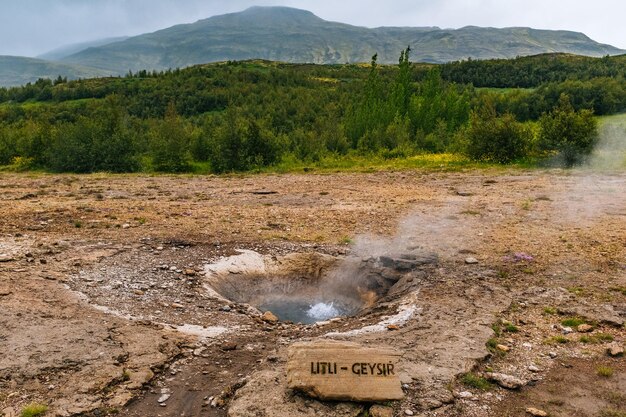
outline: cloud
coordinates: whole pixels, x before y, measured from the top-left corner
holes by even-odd
[[[124,35],[135,35],[164,28],[181,23],[187,23],[219,14],[238,11],[254,5],[283,5],[310,10],[325,19],[372,27],[379,26],[425,26],[460,27],[468,25],[505,27],[510,26],[527,26],[549,29],[566,29],[584,32],[595,40],[626,48],[626,37],[623,31],[622,16],[626,15],[626,4],[619,0],[597,0],[593,2],[576,0],[450,0],[315,0],[74,0],[6,0],[0,7],[0,54],[8,54],[32,56],[66,44]]]

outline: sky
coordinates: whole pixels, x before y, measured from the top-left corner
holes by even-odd
[[[583,32],[596,41],[626,49],[626,26],[622,23],[626,12],[626,0],[370,0],[0,0],[0,55],[36,56],[63,45],[118,36],[132,36],[165,28],[179,23],[189,23],[218,14],[240,11],[254,5],[268,6],[281,5],[310,10],[323,19],[370,27],[387,26],[438,26],[444,28],[457,28],[469,25],[498,27],[525,26],[541,29],[562,29]]]

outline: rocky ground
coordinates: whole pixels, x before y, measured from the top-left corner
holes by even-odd
[[[29,404],[47,405],[47,416],[308,416],[420,415],[427,416],[558,416],[626,416],[626,359],[620,353],[626,342],[626,175],[552,171],[507,171],[447,173],[408,171],[354,174],[322,174],[225,177],[0,174],[0,416],[15,417]],[[254,308],[221,298],[206,288],[206,265],[236,254],[241,248],[276,258],[295,253],[317,253],[335,257],[356,256],[365,261],[372,256],[412,250],[437,254],[437,261],[398,274],[395,285],[360,315],[315,326],[265,321]],[[292,342],[320,338],[347,340],[370,346],[388,346],[400,350],[404,400],[369,409],[371,404],[320,402],[286,389],[286,349]]]

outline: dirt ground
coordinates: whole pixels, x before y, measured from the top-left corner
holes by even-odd
[[[584,172],[510,170],[443,173],[415,171],[363,173],[259,175],[235,177],[0,174],[0,417],[16,417],[29,403],[48,405],[46,416],[314,416],[366,416],[370,404],[320,402],[286,389],[286,348],[295,341],[327,337],[400,349],[404,400],[387,404],[395,415],[450,416],[525,416],[530,406],[554,416],[626,416],[626,358],[609,356],[606,349],[626,344],[626,174],[595,174]],[[264,322],[249,306],[225,300],[206,290],[205,266],[246,249],[274,257],[295,253],[319,253],[341,258],[352,254],[364,258],[382,248],[403,250],[411,245],[438,255],[438,261],[402,278],[400,287],[358,316],[315,325]],[[512,390],[482,380],[490,371],[520,378],[523,387]],[[367,326],[395,322],[394,331],[380,326],[366,332]],[[579,332],[581,322],[592,327]]]

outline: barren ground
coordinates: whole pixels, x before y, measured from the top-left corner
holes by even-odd
[[[285,348],[294,341],[340,333],[337,337],[374,346],[391,346],[401,351],[405,400],[389,404],[396,415],[453,416],[525,416],[527,406],[544,410],[552,416],[626,416],[626,358],[607,356],[608,344],[626,345],[626,174],[567,173],[560,171],[515,171],[444,173],[408,171],[359,174],[295,174],[231,177],[144,176],[0,174],[0,416],[17,417],[27,403],[48,404],[48,416],[252,416],[365,415],[369,404],[318,402],[285,389]],[[439,255],[439,263],[425,267],[405,281],[396,298],[391,295],[362,315],[317,326],[263,322],[248,307],[213,297],[204,286],[204,266],[245,248],[273,256],[312,251],[341,257],[356,252],[365,257],[369,242],[380,241],[390,246],[410,242]],[[460,376],[471,371],[477,378],[490,370],[516,376],[527,384],[519,390],[509,390],[493,385],[482,391]],[[410,308],[413,313],[394,330],[346,333],[400,314]],[[564,330],[563,321],[574,317],[592,325],[591,333]],[[506,353],[493,348],[497,343],[510,348]],[[600,376],[599,367],[613,371]]]

